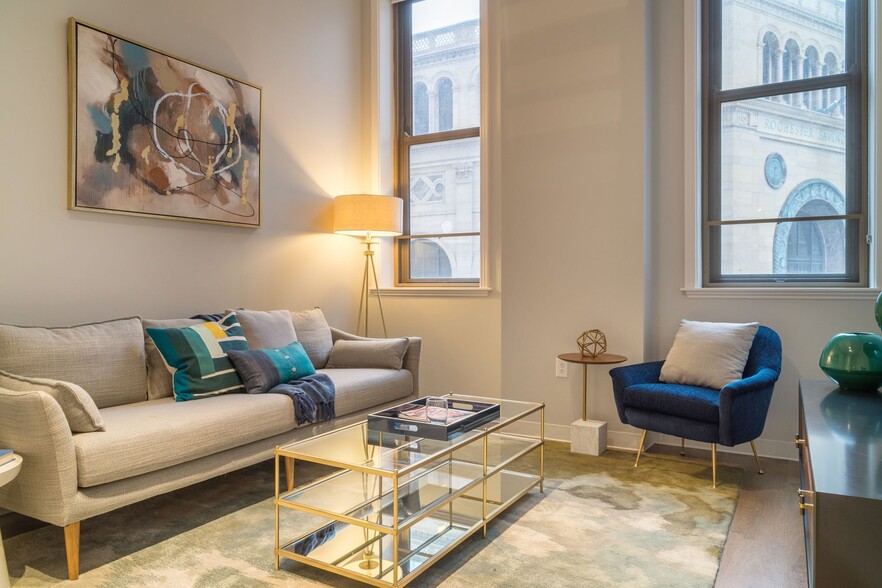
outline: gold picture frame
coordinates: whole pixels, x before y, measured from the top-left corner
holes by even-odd
[[[70,17],[69,22],[69,209],[211,223],[254,228],[260,227],[261,210],[260,185],[261,87],[175,56]]]

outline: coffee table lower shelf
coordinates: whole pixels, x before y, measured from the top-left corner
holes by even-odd
[[[397,534],[378,531],[336,520],[331,520],[279,548],[275,555],[380,587],[404,586],[479,529],[486,529],[486,524],[543,481],[541,476],[505,470],[500,470],[486,478],[487,501],[484,513],[483,481]],[[398,570],[393,564],[397,542]]]

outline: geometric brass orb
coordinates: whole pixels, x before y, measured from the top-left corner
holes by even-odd
[[[606,352],[607,344],[605,334],[599,330],[595,329],[583,332],[577,341],[583,356],[589,356],[594,358]]]

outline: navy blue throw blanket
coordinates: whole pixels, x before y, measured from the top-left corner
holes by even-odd
[[[272,388],[267,392],[287,395],[291,398],[294,404],[296,423],[300,425],[335,419],[335,386],[327,374],[317,373],[286,383],[280,384]]]

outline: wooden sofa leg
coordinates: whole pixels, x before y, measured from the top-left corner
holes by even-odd
[[[80,522],[78,521],[64,527],[65,546],[66,552],[69,581],[77,580],[79,575],[80,530]]]

